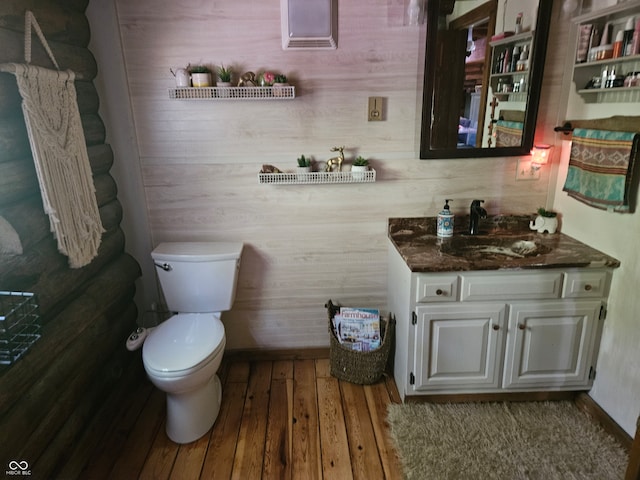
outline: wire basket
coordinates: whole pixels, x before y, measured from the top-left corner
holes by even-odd
[[[282,185],[291,184],[316,184],[339,183],[372,183],[376,181],[376,171],[373,169],[363,172],[342,171],[322,172],[292,172],[270,173],[258,173],[259,184],[278,184]]]
[[[18,292],[0,291],[0,365],[10,365],[19,359],[40,337],[40,326],[37,301],[35,294],[27,292]]]
[[[295,86],[288,86],[242,87],[181,87],[169,89],[169,99],[194,100],[210,99],[235,100],[250,100],[291,99],[295,99]]]
[[[394,322],[391,318],[388,322],[381,318],[380,323],[382,342],[378,349],[366,352],[355,351],[342,345],[337,338],[332,325],[332,320],[341,307],[334,305],[330,299],[326,305],[329,321],[330,347],[330,374],[338,379],[358,384],[371,384],[377,382],[386,371],[389,355],[394,339]]]

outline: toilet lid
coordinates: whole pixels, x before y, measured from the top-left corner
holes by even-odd
[[[224,327],[219,318],[210,313],[185,313],[175,315],[154,329],[146,339],[143,345],[143,359],[146,365],[155,371],[173,372],[191,369],[217,352],[220,347],[224,348]]]

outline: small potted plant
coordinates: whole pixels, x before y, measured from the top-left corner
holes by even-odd
[[[219,80],[217,83],[217,86],[222,87],[231,87],[232,71],[231,67],[225,68],[223,64],[217,69],[217,73]]]
[[[264,71],[260,77],[260,86],[266,87],[271,86],[272,86],[275,80],[275,74],[271,72],[267,71]]]
[[[539,233],[547,232],[551,234],[555,233],[558,225],[557,212],[551,210],[547,210],[543,208],[539,208],[537,212],[538,214],[535,220],[530,222],[530,229],[535,230]]]
[[[288,80],[286,76],[282,74],[277,74],[274,78],[273,87],[272,91],[274,96],[286,96],[286,89],[284,88],[289,86]]]
[[[191,66],[189,71],[191,75],[192,87],[210,87],[212,83],[211,72],[208,66],[202,65],[197,65],[195,66]]]
[[[311,172],[311,159],[304,156],[306,155],[301,155],[297,160],[297,169],[298,179],[305,179],[307,173]]]
[[[365,179],[366,173],[369,169],[369,160],[361,156],[358,156],[354,161],[351,168],[352,176],[355,179],[361,179],[359,180]]]
[[[217,74],[219,81],[216,82],[216,86],[220,88],[217,91],[217,95],[221,98],[227,98],[231,96],[231,92],[230,88],[232,84],[231,83],[232,72],[231,68],[226,68],[222,64],[217,70]]]

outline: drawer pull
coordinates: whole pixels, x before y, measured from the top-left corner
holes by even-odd
[[[498,329],[499,331],[500,327],[498,324],[493,324],[492,326],[493,330],[497,331]]]
[[[587,284],[584,287],[585,291],[591,291],[593,287],[591,286],[593,285]]]
[[[521,330],[525,330],[526,326],[523,324],[518,324],[518,328]]]
[[[445,292],[441,289],[437,289],[436,292],[435,292],[437,296],[440,296],[444,294]]]

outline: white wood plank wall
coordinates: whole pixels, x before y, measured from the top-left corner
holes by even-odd
[[[549,176],[546,170],[538,182],[515,182],[516,158],[419,161],[417,149],[421,91],[424,28],[402,26],[402,0],[340,0],[338,50],[287,52],[281,50],[279,0],[116,0],[117,10],[153,245],[163,241],[239,240],[245,242],[237,299],[232,311],[224,315],[228,348],[293,348],[328,345],[327,319],[323,304],[329,298],[351,305],[386,308],[386,227],[388,217],[436,215],[446,198],[453,198],[454,213],[465,214],[472,198],[483,198],[490,213],[529,213],[546,203]],[[236,72],[271,70],[287,74],[300,95],[294,101],[218,102],[169,100],[167,89],[175,85],[169,69],[199,63],[232,66]],[[369,157],[379,176],[376,184],[287,186],[258,185],[257,174],[263,162],[292,170],[300,153],[325,161],[334,145],[345,145],[347,160],[359,155]],[[561,79],[554,75],[545,85],[539,129],[553,128]],[[367,122],[366,108],[368,96],[385,96],[387,109],[385,122]],[[553,61],[564,66],[564,58]]]

